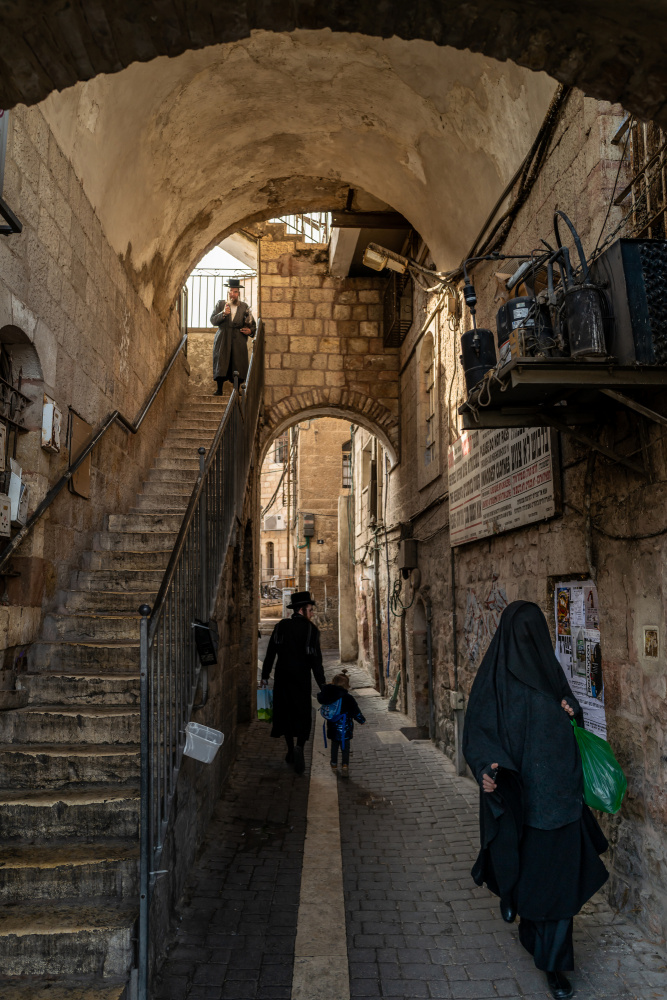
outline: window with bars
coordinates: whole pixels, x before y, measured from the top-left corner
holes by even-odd
[[[629,213],[627,234],[639,238],[654,238],[663,239],[667,237],[667,132],[653,122],[639,122],[629,117],[614,138],[616,145],[629,144],[629,162],[632,178],[614,201],[616,205],[622,205]]]
[[[284,464],[287,460],[288,448],[288,435],[285,434],[276,439],[274,450],[274,463]]]
[[[435,459],[436,435],[436,400],[435,377],[435,359],[432,341],[430,345],[426,346],[427,354],[424,367],[424,376],[425,408],[424,406],[426,428],[424,460],[425,465],[430,465]]]
[[[345,489],[352,489],[352,464],[351,441],[347,441],[343,446],[342,459],[342,487]]]

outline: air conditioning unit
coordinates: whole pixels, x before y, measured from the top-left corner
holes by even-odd
[[[264,531],[275,531],[284,530],[286,526],[284,514],[279,513],[274,514],[265,515],[264,522]]]

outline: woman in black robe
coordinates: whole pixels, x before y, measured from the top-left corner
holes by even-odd
[[[274,628],[267,650],[262,669],[262,687],[267,684],[277,655],[277,662],[273,692],[273,715],[272,738],[284,737],[287,745],[286,762],[293,763],[296,773],[303,773],[305,768],[303,748],[310,734],[312,721],[311,671],[320,690],[326,682],[323,667],[318,628],[311,621],[314,604],[308,591],[294,593],[288,608],[296,611],[292,617],[281,620]]]
[[[571,996],[574,990],[562,971],[573,969],[572,918],[609,877],[599,856],[609,846],[593,815],[584,804],[582,766],[570,718],[583,727],[582,711],[554,654],[546,620],[537,604],[517,600],[506,608],[473,683],[466,714],[462,752],[480,785],[480,853],[472,871],[474,881],[500,896],[501,915],[509,922],[520,914],[519,938],[524,947],[533,955],[536,967],[546,972],[550,992],[558,1000]]]

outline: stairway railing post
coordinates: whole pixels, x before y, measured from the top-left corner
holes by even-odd
[[[204,484],[200,498],[200,575],[201,597],[201,609],[202,621],[208,622],[209,617],[207,580],[208,576],[208,528],[207,505],[207,493],[206,484]],[[206,452],[204,447],[198,449],[200,474],[203,478],[204,473]]]
[[[138,609],[141,616],[140,629],[140,780],[140,896],[138,954],[138,1000],[148,1000],[149,903],[150,867],[150,742],[149,735],[148,620],[151,610],[148,605],[144,604]]]

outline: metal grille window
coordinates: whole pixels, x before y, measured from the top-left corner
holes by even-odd
[[[274,461],[276,463],[283,464],[287,461],[288,445],[288,438],[287,433],[275,440]]]
[[[345,489],[352,489],[352,455],[351,450],[345,450],[351,448],[351,442],[347,442],[343,447],[342,460],[342,487]]]
[[[383,311],[383,341],[385,347],[397,347],[401,345],[412,323],[413,302],[412,291],[412,282],[409,276],[392,273],[383,293],[382,307]]]
[[[288,233],[295,233],[303,237],[304,242],[327,244],[330,240],[331,230],[331,213],[311,213],[307,214],[300,214],[288,215],[270,220],[275,223],[285,223]]]
[[[241,281],[240,298],[248,303],[255,318],[258,312],[257,303],[257,277],[255,271],[232,270],[205,268],[195,268],[187,280],[188,303],[187,307],[188,325],[189,329],[203,329],[210,328],[210,317],[218,301],[227,299],[227,283],[230,277],[238,277]]]
[[[613,139],[616,144],[629,144],[629,161],[632,178],[615,200],[615,205],[622,205],[631,212],[629,220],[630,231],[626,234],[641,238],[656,238],[663,239],[667,237],[666,213],[667,207],[667,133],[653,122],[640,122],[629,118]]]
[[[435,379],[435,359],[433,350],[431,345],[430,355],[425,370],[425,413],[426,431],[424,461],[426,465],[430,465],[435,458],[436,430],[436,402]]]

